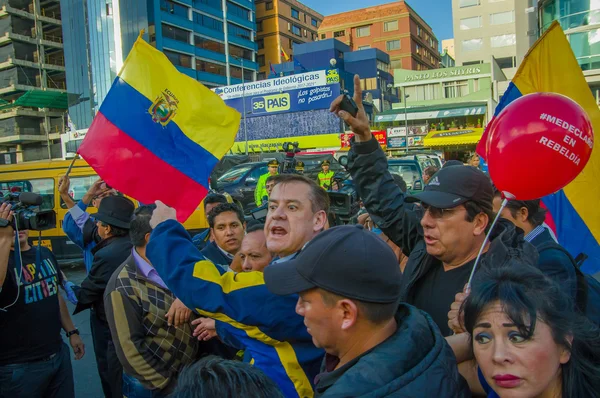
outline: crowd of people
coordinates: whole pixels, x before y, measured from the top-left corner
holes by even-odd
[[[330,227],[329,195],[334,174],[324,162],[316,181],[297,173],[278,173],[278,161],[270,162],[255,191],[255,205],[269,208],[265,223],[247,221],[241,208],[219,193],[210,193],[203,202],[209,230],[192,237],[176,219],[176,211],[162,203],[138,206],[99,180],[77,204],[69,195],[69,177],[62,177],[59,194],[69,209],[62,226],[69,238],[83,250],[87,276],[78,287],[66,279],[50,249],[29,244],[27,232],[0,227],[0,327],[4,333],[0,343],[0,397],[74,397],[74,382],[69,350],[59,334],[63,329],[76,359],[85,355],[86,348],[72,322],[65,300],[73,302],[76,312],[89,311],[95,357],[105,397],[471,397],[600,397],[600,329],[589,311],[600,303],[582,302],[581,293],[585,283],[572,256],[561,247],[544,221],[545,211],[538,200],[510,202],[502,209],[502,196],[472,158],[469,165],[448,160],[441,169],[431,167],[423,170],[424,191],[409,195],[404,181],[389,172],[386,156],[371,133],[362,102],[361,82],[356,76],[354,99],[359,109],[356,117],[340,109],[340,97],[330,107],[354,132],[347,168],[364,207],[356,225]],[[482,246],[484,250],[471,286],[466,286]],[[12,220],[10,206],[0,205],[0,219]],[[86,210],[90,204],[99,210],[91,216]],[[490,228],[498,212],[500,220]]]

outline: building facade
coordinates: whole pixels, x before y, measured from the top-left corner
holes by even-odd
[[[2,0],[0,4],[0,149],[0,163],[3,164],[60,157],[60,132],[64,131],[65,113],[69,99],[66,88],[64,49],[62,34],[62,19],[59,1],[23,0]]]
[[[256,9],[257,37],[256,41],[258,48],[257,62],[259,66],[259,79],[265,79],[270,73],[270,65],[289,61],[294,56],[294,47],[299,44],[316,41],[318,37],[317,32],[323,21],[323,16],[310,8],[295,0],[256,0]]]
[[[442,53],[446,52],[454,59],[456,59],[455,50],[455,41],[453,37],[452,39],[450,39],[442,40]]]
[[[377,129],[388,129],[388,137],[394,138],[395,144],[388,143],[388,150],[405,147],[434,149],[444,152],[446,159],[465,159],[475,148],[482,135],[486,124],[492,116],[499,99],[497,87],[499,82],[506,81],[506,77],[497,63],[486,63],[468,66],[456,67],[421,72],[401,69],[394,70],[394,84],[401,92],[401,96],[407,96],[404,104],[394,104],[392,109],[376,116],[375,120]]]
[[[538,13],[540,35],[544,33],[554,20],[558,21],[565,32],[575,55],[582,69],[586,79],[599,105],[600,103],[600,3],[589,0],[544,0],[538,2]]]
[[[535,7],[531,7],[532,0],[452,0],[455,49],[457,65],[466,66],[489,62],[493,56],[509,79],[513,77],[520,62],[527,52],[529,48],[537,38],[537,30],[535,24]]]
[[[376,48],[389,54],[392,69],[430,70],[438,68],[441,59],[438,47],[438,41],[429,25],[403,0],[391,3],[328,16],[324,20],[319,30],[319,40],[334,38],[348,45],[353,51],[371,48]]]
[[[62,10],[65,17],[65,46],[69,46],[67,57],[67,82],[69,91],[90,99],[69,108],[70,115],[77,129],[88,128],[141,30],[145,30],[144,39],[163,52],[180,71],[210,87],[214,87],[256,80],[257,71],[255,33],[256,26],[254,1],[248,0],[151,0],[147,1],[131,0],[109,0],[101,2],[93,0],[61,0]]]
[[[341,90],[353,91],[353,79],[355,74],[360,75],[363,94],[367,101],[375,107],[375,111],[381,111],[391,109],[393,103],[398,102],[397,90],[394,86],[394,79],[391,71],[390,56],[377,48],[372,48],[359,51],[352,51],[348,45],[336,39],[326,39],[311,43],[302,44],[295,47],[294,61],[272,66],[277,75],[289,75],[333,68],[337,68],[340,79]]]

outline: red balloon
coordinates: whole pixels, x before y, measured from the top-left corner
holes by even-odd
[[[590,158],[593,147],[594,136],[590,119],[582,107],[568,97],[554,93],[534,93],[522,97],[514,101],[501,112],[491,126],[487,144],[489,172],[493,182],[500,191],[505,192],[505,196],[519,200],[528,200],[537,199],[558,191],[572,181],[584,168]]]

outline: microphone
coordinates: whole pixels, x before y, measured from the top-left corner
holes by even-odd
[[[30,192],[24,192],[19,194],[19,200],[22,204],[27,205],[41,205],[43,200],[42,196],[38,194]]]

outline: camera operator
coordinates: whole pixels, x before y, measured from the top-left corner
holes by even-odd
[[[61,198],[69,210],[65,215],[62,226],[63,230],[69,239],[82,249],[86,271],[89,272],[92,265],[94,256],[92,251],[99,241],[95,233],[95,222],[87,211],[89,204],[98,209],[102,200],[106,197],[116,195],[116,191],[106,185],[101,178],[92,185],[82,199],[77,204],[69,194],[70,180],[68,176],[64,176],[59,181],[59,185],[58,190]]]
[[[296,174],[304,175],[305,166],[304,162],[300,161],[297,161],[296,163],[295,170]]]
[[[85,348],[78,331],[74,326],[63,298],[58,292],[61,276],[58,264],[52,252],[47,248],[40,246],[33,248],[28,243],[29,230],[21,230],[16,237],[13,226],[0,227],[0,329],[3,333],[0,342],[0,397],[36,398],[41,397],[74,397],[74,385],[72,368],[68,349],[60,337],[60,328],[64,330],[77,360],[84,356]],[[11,221],[13,217],[9,203],[3,203],[0,207],[0,219]]]

